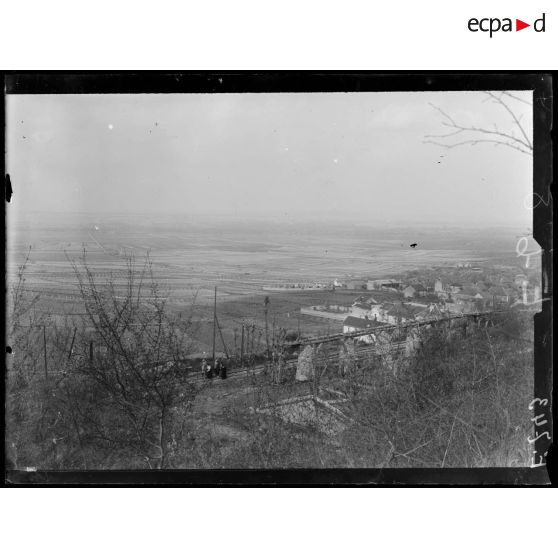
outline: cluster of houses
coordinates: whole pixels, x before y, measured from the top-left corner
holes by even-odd
[[[448,315],[448,312],[444,305],[433,302],[427,303],[396,301],[398,302],[380,303],[372,297],[361,296],[352,304],[350,315],[346,317],[343,323],[343,333],[349,333],[375,327],[379,325],[388,324],[393,325],[402,324],[412,321],[420,321],[427,320]]]
[[[343,332],[348,333],[371,328],[384,324],[398,325],[411,321],[422,321],[441,317],[481,311],[519,304],[532,304],[540,300],[540,286],[530,286],[526,276],[518,274],[512,283],[506,282],[502,284],[489,286],[481,281],[464,284],[453,282],[446,283],[439,279],[432,285],[426,286],[417,282],[404,286],[401,282],[391,279],[371,280],[366,282],[366,290],[398,292],[401,296],[389,302],[378,302],[374,296],[361,295],[353,303],[343,323]],[[371,336],[363,336],[362,340],[366,342]]]
[[[501,284],[489,286],[481,280],[463,285],[459,283],[445,284],[438,280],[434,284],[434,292],[438,299],[445,302],[451,308],[455,308],[461,311],[485,310],[502,306],[518,304],[532,304],[540,300],[540,289],[539,285],[531,286],[525,275],[518,273],[513,282],[504,280]]]
[[[470,310],[480,310],[500,304],[511,304],[515,303],[530,304],[540,300],[540,287],[531,285],[526,275],[520,272],[513,280],[501,278],[498,284],[489,284],[479,279],[464,284],[457,282],[443,282],[440,278],[432,285],[426,285],[416,282],[405,285],[400,281],[393,279],[351,280],[341,283],[338,279],[333,282],[334,287],[353,290],[388,291],[400,293],[404,299],[414,299],[428,297],[441,301],[466,307]],[[473,270],[478,269],[467,264],[458,264],[462,267],[467,267]]]
[[[342,282],[336,279],[333,282],[333,288],[341,288],[351,290],[380,290],[399,291],[402,286],[401,282],[394,279],[376,279],[372,280],[356,279],[349,280]]]

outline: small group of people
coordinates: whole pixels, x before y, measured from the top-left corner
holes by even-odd
[[[214,377],[218,377],[221,379],[227,379],[227,369],[225,365],[220,358],[216,358],[213,365],[204,358],[202,361],[202,371],[206,378],[210,379]]]

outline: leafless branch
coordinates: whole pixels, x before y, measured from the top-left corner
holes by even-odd
[[[474,146],[480,143],[491,143],[497,145],[501,145],[512,148],[523,153],[528,155],[532,155],[532,152],[507,142],[496,140],[489,140],[477,139],[475,140],[467,140],[459,142],[452,144],[446,144],[441,142],[437,142],[432,140],[425,141],[424,143],[428,143],[442,147],[450,149],[456,147],[464,145],[470,145]]]
[[[487,98],[503,108],[511,117],[514,127],[510,132],[501,131],[495,123],[492,129],[459,123],[448,113],[436,105],[429,103],[442,117],[441,125],[451,129],[450,133],[426,135],[424,143],[434,144],[448,149],[464,145],[470,145],[474,146],[481,143],[490,143],[496,146],[502,145],[528,155],[533,156],[533,145],[521,122],[521,117],[515,113],[503,97],[507,97],[530,104],[516,96],[506,91],[498,95],[487,90]],[[462,141],[452,142],[440,141],[463,134],[473,134],[474,136]],[[520,137],[513,132],[519,130]],[[485,136],[490,137],[485,140]]]

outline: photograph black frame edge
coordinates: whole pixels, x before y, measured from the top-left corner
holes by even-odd
[[[542,250],[542,310],[535,317],[535,385],[533,397],[550,402],[543,410],[548,414],[550,441],[541,436],[534,444],[535,464],[541,456],[546,457],[547,466],[518,468],[372,469],[198,470],[43,471],[32,472],[7,470],[3,459],[4,481],[7,486],[246,486],[538,486],[556,483],[554,448],[552,443],[554,410],[552,405],[554,392],[552,361],[553,319],[552,305],[553,265],[553,204],[551,190],[554,170],[552,163],[553,84],[551,72],[272,72],[266,71],[240,72],[63,72],[8,72],[4,74],[4,97],[1,110],[0,124],[5,128],[5,94],[213,93],[425,91],[492,90],[533,90],[533,139],[534,149],[533,172],[533,236]],[[5,162],[2,158],[2,176],[5,176]],[[5,201],[4,228],[8,206]],[[5,433],[5,415],[1,425]],[[3,382],[2,394],[5,398],[5,386]],[[5,328],[5,303],[3,308]],[[5,147],[5,132],[2,138]]]

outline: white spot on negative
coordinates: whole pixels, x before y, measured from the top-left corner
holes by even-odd
[[[113,125],[112,124],[108,124],[108,129],[112,130],[113,129]]]

